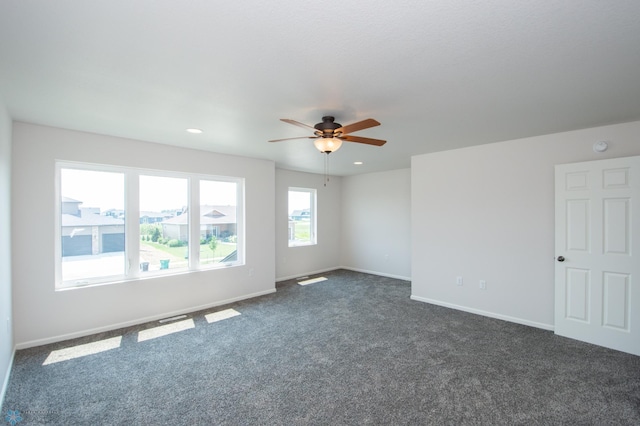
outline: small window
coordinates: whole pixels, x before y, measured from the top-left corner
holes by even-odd
[[[305,188],[289,188],[288,195],[288,236],[289,246],[313,245],[317,243],[316,238],[316,190]]]

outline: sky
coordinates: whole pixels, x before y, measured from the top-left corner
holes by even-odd
[[[99,207],[102,212],[111,209],[123,210],[125,197],[124,174],[122,173],[68,169],[61,169],[61,195],[67,197],[82,201],[82,207]],[[140,210],[159,212],[163,210],[181,209],[187,205],[187,196],[188,180],[184,178],[172,178],[140,175]],[[216,181],[201,180],[200,191],[201,203],[207,205],[236,205],[236,183]]]
[[[294,191],[290,190],[288,198],[288,214],[291,215],[294,210],[301,210],[310,208],[310,192],[302,192]]]

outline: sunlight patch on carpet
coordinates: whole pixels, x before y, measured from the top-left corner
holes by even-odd
[[[45,360],[42,365],[47,365],[82,357],[95,354],[120,347],[122,336],[115,337],[99,341],[75,346],[63,349],[52,351]]]
[[[211,323],[231,318],[242,314],[234,309],[228,309],[208,314],[204,315],[208,323]]]
[[[149,340],[182,331],[189,329],[195,328],[195,325],[193,319],[187,319],[189,320],[180,321],[161,326],[156,327],[149,329],[140,331],[138,334],[138,342]]]
[[[306,285],[324,281],[329,280],[325,277],[316,277],[318,278],[314,278],[301,281],[298,282],[299,285]]]

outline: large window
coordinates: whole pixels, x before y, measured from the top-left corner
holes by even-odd
[[[236,217],[238,213],[237,208],[237,182],[228,181],[200,180],[199,214],[200,218],[200,264],[205,265],[235,261],[237,257],[238,233]]]
[[[171,177],[142,175],[139,178],[139,207],[140,229],[139,259],[141,272],[188,269],[189,237],[188,192],[188,179]]]
[[[291,187],[288,191],[288,236],[289,246],[311,245],[316,244],[316,189],[296,188]]]
[[[56,275],[56,288],[71,288],[90,284],[112,282],[233,265],[243,263],[243,180],[236,178],[153,171],[69,163],[57,163],[58,213],[56,227],[57,252]]]
[[[60,196],[59,222],[61,262],[61,281],[85,284],[97,279],[122,276],[126,272],[125,251],[125,228],[124,213],[125,197],[124,174],[97,170],[86,170],[65,168],[60,170]]]

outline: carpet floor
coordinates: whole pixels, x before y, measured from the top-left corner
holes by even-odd
[[[340,270],[323,274],[328,280],[301,286],[294,281],[280,282],[274,294],[194,313],[165,323],[154,322],[17,352],[2,409],[3,421],[19,412],[20,425],[54,424],[59,425],[392,425],[545,425],[566,424],[595,425],[640,425],[640,357],[556,336],[551,332],[410,300],[410,282]]]

